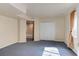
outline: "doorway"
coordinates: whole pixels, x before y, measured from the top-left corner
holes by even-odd
[[[27,30],[26,33],[26,41],[34,41],[34,21],[26,21]]]

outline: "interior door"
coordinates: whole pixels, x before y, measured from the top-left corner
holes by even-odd
[[[44,23],[40,23],[40,40],[54,40],[55,38],[55,29],[54,31],[55,27],[54,24],[50,22],[49,23],[43,22]]]

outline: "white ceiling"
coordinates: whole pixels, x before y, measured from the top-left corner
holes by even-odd
[[[26,13],[27,6],[26,3],[10,3],[11,5],[18,9],[24,13]]]
[[[3,15],[16,18],[21,17],[26,17],[27,19],[26,15],[27,16],[31,18],[46,18],[44,17],[50,18],[56,16],[64,16],[72,6],[75,6],[75,4],[70,4],[72,3],[68,4],[70,3],[63,4],[65,3],[61,4],[63,3],[0,3],[0,14]],[[25,14],[24,15],[24,13],[25,13]]]
[[[13,7],[9,4],[5,3],[1,3],[3,4],[0,4],[0,15],[2,15],[15,18],[16,16],[15,15],[21,12],[19,11]],[[15,12],[16,12],[16,13],[15,14]]]
[[[27,9],[23,10],[23,9],[27,7],[26,6],[20,3],[18,4],[14,3],[16,4],[11,3],[13,4],[9,3],[0,3],[0,15],[2,15],[14,18],[19,18],[19,15],[22,15],[27,12],[25,12],[26,10]]]
[[[76,5],[75,4],[69,3],[29,3],[31,4],[27,4],[28,8],[27,11],[27,15],[33,18],[37,18],[37,17],[41,18],[48,17],[60,16],[64,16],[72,6]]]

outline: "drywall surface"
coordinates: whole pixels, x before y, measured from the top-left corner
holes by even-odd
[[[26,20],[24,19],[20,19],[19,22],[19,42],[26,42]]]
[[[17,21],[18,20],[4,16],[1,16],[0,14],[0,48],[2,48],[9,45],[17,42],[18,38],[18,27],[17,24],[18,26]]]
[[[52,37],[50,40],[54,40],[54,41],[64,41],[65,40],[65,20],[64,17],[55,17],[51,19],[42,19],[40,20],[40,23],[51,23],[52,25],[51,27],[52,27],[52,29],[50,29],[52,31],[52,35],[51,36]],[[45,37],[41,35],[40,36],[39,38],[42,40],[49,40],[49,39],[45,39]],[[44,27],[40,27],[40,30],[45,27],[45,26]],[[49,26],[47,26],[46,28],[49,28]],[[43,37],[43,39],[41,39],[41,36]],[[47,38],[49,35],[47,34]],[[41,34],[42,31],[40,33]],[[45,33],[43,35],[45,35]],[[49,33],[50,35],[51,33]],[[49,31],[49,30],[48,31]]]
[[[75,44],[76,44],[75,47],[77,55],[79,56],[79,3],[76,9],[77,9],[77,38]]]
[[[40,40],[39,35],[39,19],[35,19],[37,20],[34,20],[34,41],[39,41]]]

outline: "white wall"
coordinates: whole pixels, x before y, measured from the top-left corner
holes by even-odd
[[[77,31],[78,29],[77,33],[78,31],[77,36],[77,41],[76,39],[77,43],[76,48],[78,57],[79,55],[79,5],[78,3],[77,10],[77,28],[78,26]],[[76,42],[75,41],[75,43],[76,43]]]
[[[53,25],[52,26],[54,30],[54,34],[51,36],[55,38],[52,40],[57,41],[64,41],[65,39],[65,18],[63,17],[55,17],[51,19],[41,19],[40,22],[41,23],[45,22],[55,24]],[[53,31],[53,30],[52,29],[52,31]]]
[[[10,18],[5,16],[1,16],[0,14],[0,48],[2,48],[9,45],[17,42],[18,38],[18,27],[17,20],[15,19]]]
[[[79,3],[77,9],[77,13],[78,25],[77,23],[78,29],[78,47],[79,45]]]

